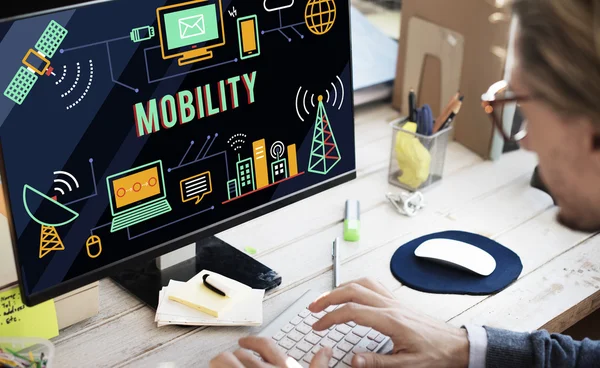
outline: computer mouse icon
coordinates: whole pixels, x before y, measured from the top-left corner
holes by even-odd
[[[97,235],[92,235],[87,239],[86,244],[86,248],[88,256],[93,259],[96,258],[101,255],[102,251],[102,245],[100,237],[96,236]]]

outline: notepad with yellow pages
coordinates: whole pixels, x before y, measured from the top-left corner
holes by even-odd
[[[185,283],[171,280],[168,286],[163,288],[160,293],[159,302],[155,318],[155,321],[159,327],[170,325],[216,326],[260,326],[263,321],[263,313],[262,304],[264,296],[264,290],[260,289],[253,289],[248,296],[241,301],[240,304],[233,305],[229,310],[220,314],[220,317],[215,317],[175,301],[169,299],[169,294]]]
[[[252,288],[236,281],[223,276],[214,272],[204,270],[185,283],[174,287],[169,293],[168,298],[172,300],[210,315],[218,318],[228,311],[236,305],[243,305],[243,301],[252,293]],[[216,278],[230,289],[235,291],[234,297],[223,296],[210,289],[204,285],[203,276],[208,273],[211,278]]]

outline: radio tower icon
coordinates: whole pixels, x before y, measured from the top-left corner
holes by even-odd
[[[317,174],[326,175],[341,159],[339,151],[323,102],[323,97],[321,94],[318,98],[318,108],[314,130],[308,171]]]

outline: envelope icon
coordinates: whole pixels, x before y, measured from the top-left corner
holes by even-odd
[[[205,34],[206,30],[204,20],[204,14],[200,14],[179,19],[178,24],[179,24],[180,38],[185,39],[197,36],[201,36]]]

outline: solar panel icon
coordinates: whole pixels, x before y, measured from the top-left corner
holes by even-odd
[[[37,81],[39,76],[48,75],[52,74],[53,69],[50,65],[50,60],[53,56],[68,33],[68,31],[57,22],[52,19],[35,45],[35,50],[30,48],[21,61],[25,65],[20,67],[4,92],[5,96],[20,106],[23,103]]]

